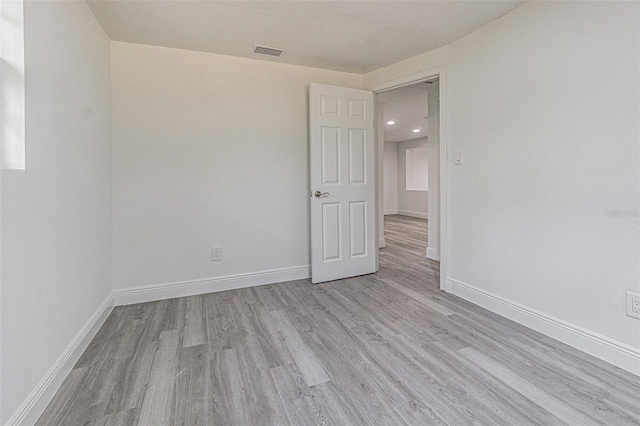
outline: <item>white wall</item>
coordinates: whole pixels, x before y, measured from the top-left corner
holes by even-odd
[[[406,167],[405,186],[405,190],[422,191],[428,191],[428,169],[427,150],[425,146],[420,148],[414,148],[405,150],[405,163]]]
[[[403,214],[427,219],[428,215],[428,191],[406,190],[406,152],[408,149],[417,148],[427,149],[427,138],[420,138],[413,140],[397,143],[398,171],[398,210],[400,214]]]
[[[638,215],[640,187],[639,142],[639,2],[530,2],[444,49],[365,75],[367,87],[374,88],[387,81],[402,78],[439,65],[446,65],[447,120],[449,169],[448,194],[448,283],[468,288],[467,296],[487,301],[492,295],[512,306],[521,305],[527,313],[539,312],[543,317],[561,320],[559,325],[545,319],[539,329],[562,336],[562,330],[585,330],[594,347],[579,339],[571,342],[595,353],[604,348],[613,360],[616,348],[636,356],[640,347],[640,322],[625,315],[625,290],[640,291],[640,229]],[[464,165],[452,166],[453,149],[464,149]],[[538,321],[528,314],[519,318],[534,325]],[[640,372],[637,363],[626,367]]]
[[[313,82],[356,88],[363,88],[363,76],[358,75],[262,61],[158,47],[114,42],[112,46],[112,136],[114,289],[118,289],[300,266],[310,264],[309,240],[308,85]],[[211,262],[212,246],[223,246],[223,262]]]
[[[440,89],[439,80],[427,85],[428,109],[428,138],[427,142],[428,156],[428,236],[427,257],[436,260],[440,260],[440,148]]]
[[[110,158],[109,137],[110,118],[109,41],[84,2],[43,2],[25,1],[26,132],[27,172],[2,171],[2,288],[1,303],[2,377],[1,384],[2,402],[0,423],[4,424],[37,385],[111,292]]]
[[[398,166],[397,143],[386,143],[384,145],[384,197],[384,214],[398,214]]]

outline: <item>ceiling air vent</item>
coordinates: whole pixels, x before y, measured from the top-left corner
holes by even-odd
[[[279,57],[287,50],[283,49],[275,48],[266,46],[254,45],[255,47],[254,52],[252,53],[257,54],[264,55],[274,57]]]

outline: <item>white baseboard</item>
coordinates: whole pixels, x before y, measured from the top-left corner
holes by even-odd
[[[384,248],[386,245],[386,241],[384,237],[380,237],[379,240],[378,244],[378,248]]]
[[[225,276],[150,285],[138,287],[114,290],[115,302],[117,306],[175,298],[243,288],[309,278],[312,272],[309,265]]]
[[[424,219],[428,219],[428,214],[417,212],[405,210],[401,210],[399,209],[397,213],[397,214],[407,216],[419,218]]]
[[[640,375],[640,349],[631,346],[559,319],[512,301],[485,291],[466,283],[448,277],[447,286],[449,292],[480,306],[580,350],[634,374]]]
[[[113,294],[109,294],[58,358],[54,364],[6,423],[6,426],[35,424],[40,416],[52,399],[60,386],[107,318],[114,306]]]
[[[426,257],[429,259],[439,261],[440,259],[439,252],[437,249],[428,247],[426,253]]]
[[[394,215],[398,214],[398,210],[396,209],[387,209],[389,210],[384,210],[384,215]]]

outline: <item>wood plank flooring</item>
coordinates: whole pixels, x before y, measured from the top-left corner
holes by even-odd
[[[399,216],[385,217],[386,248],[381,251],[381,270],[374,274],[314,286],[306,280],[115,308],[41,417],[38,425],[465,425],[469,424],[492,425],[640,425],[640,380],[619,369],[483,309],[438,290],[439,264],[425,258],[427,221]]]

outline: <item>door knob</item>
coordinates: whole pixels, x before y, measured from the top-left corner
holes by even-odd
[[[317,198],[321,198],[323,196],[327,196],[330,194],[327,192],[315,191],[314,196]]]

